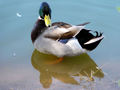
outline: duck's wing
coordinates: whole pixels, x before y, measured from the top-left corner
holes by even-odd
[[[48,29],[44,36],[47,38],[50,38],[55,40],[60,39],[67,39],[73,37],[79,33],[80,31],[81,30],[85,27],[83,26],[75,26],[62,22],[55,22],[57,23],[53,23],[52,25],[49,29],[49,31]]]
[[[56,26],[66,28],[70,28],[72,25],[69,24],[64,22],[56,22],[51,24],[53,25],[51,26]],[[90,24],[90,22],[86,22],[84,23],[76,25],[79,26],[84,26],[88,24]]]

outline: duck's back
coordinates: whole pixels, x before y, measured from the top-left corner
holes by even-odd
[[[69,24],[64,22],[55,22],[51,24],[53,25],[51,26],[57,26],[61,28],[70,28],[72,25]]]

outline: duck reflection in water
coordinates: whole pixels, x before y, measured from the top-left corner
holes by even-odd
[[[80,82],[83,80],[87,82],[92,82],[94,81],[94,77],[101,78],[105,77],[104,76],[104,75],[101,69],[99,69],[95,62],[90,58],[91,57],[87,55],[89,54],[82,54],[78,56],[70,57],[64,57],[64,60],[56,64],[50,64],[59,58],[56,57],[56,56],[45,54],[41,53],[36,50],[34,50],[34,51],[31,58],[31,62],[34,68],[40,72],[40,82],[43,86],[45,88],[49,88],[52,83],[52,79],[54,78],[62,82],[67,84],[80,85]],[[76,77],[80,78],[80,81],[75,79]]]

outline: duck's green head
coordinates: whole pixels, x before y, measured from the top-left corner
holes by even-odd
[[[45,23],[45,24],[47,27],[51,25],[51,9],[49,5],[47,4],[49,3],[43,2],[42,3],[39,10],[39,14],[42,19],[44,19]]]

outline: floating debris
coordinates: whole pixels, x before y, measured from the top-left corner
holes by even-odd
[[[97,65],[96,69],[100,70],[100,69]]]
[[[120,12],[120,7],[117,7],[117,11]]]
[[[17,17],[21,17],[23,16],[19,13],[16,13]]]

